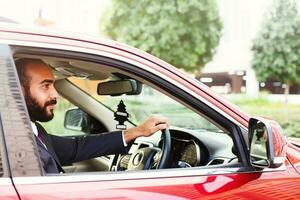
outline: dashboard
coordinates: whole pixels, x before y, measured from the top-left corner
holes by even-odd
[[[185,168],[201,166],[206,166],[224,164],[228,163],[234,159],[238,157],[233,154],[233,144],[232,140],[229,135],[222,133],[217,133],[213,132],[192,130],[178,129],[170,129],[171,137],[171,147],[168,168]],[[154,164],[146,168],[149,169],[154,169],[157,165],[157,157],[161,152],[160,150],[162,146],[160,139],[160,136],[157,136],[153,138],[144,138],[137,140],[132,144],[129,154],[125,155],[119,155],[119,158],[117,159],[116,168],[117,171],[129,170],[131,165],[132,157],[135,156],[136,152],[140,152],[145,155],[146,151],[148,155],[153,154],[151,159]]]
[[[201,159],[205,159],[201,155],[201,150],[198,144],[193,140],[188,140],[172,137],[171,142],[171,149],[170,162],[171,160],[170,167],[173,168],[182,168],[199,166]]]

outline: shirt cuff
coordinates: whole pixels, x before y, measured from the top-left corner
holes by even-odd
[[[125,147],[129,146],[128,145],[125,140],[124,133],[124,131],[122,131],[122,138],[124,146]]]

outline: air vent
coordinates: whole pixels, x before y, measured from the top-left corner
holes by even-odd
[[[214,159],[207,165],[217,165],[222,164],[226,161],[223,159]]]

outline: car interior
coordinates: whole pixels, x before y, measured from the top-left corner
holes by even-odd
[[[131,146],[127,155],[107,155],[76,163],[71,163],[63,167],[67,173],[141,170],[183,168],[236,167],[241,165],[239,154],[236,150],[231,132],[202,112],[196,109],[188,102],[175,96],[176,91],[171,91],[157,85],[149,78],[103,63],[99,63],[74,59],[46,56],[22,54],[16,54],[14,59],[25,58],[40,58],[53,69],[55,76],[55,87],[61,96],[55,110],[55,116],[53,120],[43,124],[48,133],[66,137],[77,137],[108,132],[115,130],[122,130],[140,124],[148,117],[152,115],[161,115],[167,117],[170,123],[169,132],[170,139],[166,138],[167,131],[160,131],[149,137],[138,137]]]

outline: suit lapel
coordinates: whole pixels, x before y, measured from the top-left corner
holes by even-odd
[[[35,136],[36,138],[37,145],[47,151],[47,149],[45,145],[41,142],[39,138]]]
[[[47,134],[44,134],[44,142],[46,146],[48,151],[52,156],[56,162],[60,165],[61,165],[56,153],[55,152],[51,139],[51,136]]]
[[[40,140],[40,139],[37,138],[39,146],[42,146],[51,156],[55,161],[60,168],[61,168],[61,165],[56,153],[55,152],[52,142],[51,137],[39,123],[36,123],[37,128],[39,133],[41,133],[43,134],[43,138],[45,146],[43,144]]]

